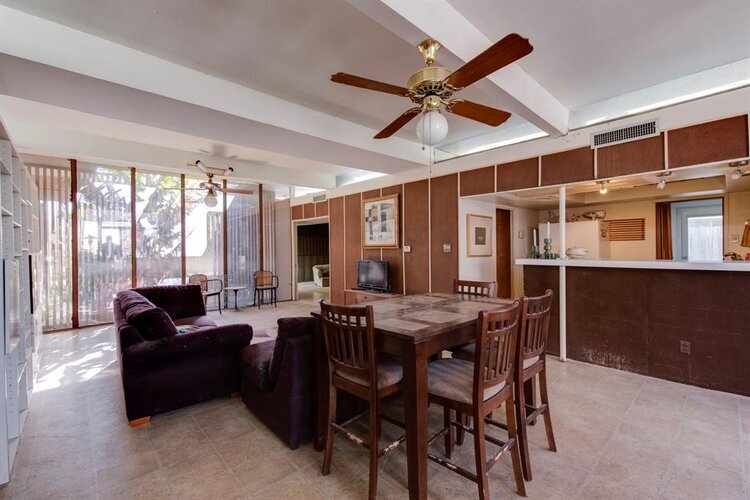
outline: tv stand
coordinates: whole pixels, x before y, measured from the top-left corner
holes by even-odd
[[[385,292],[381,292],[365,289],[352,288],[348,289],[345,289],[345,305],[355,305],[365,301],[382,300],[402,296],[401,294],[397,294]]]

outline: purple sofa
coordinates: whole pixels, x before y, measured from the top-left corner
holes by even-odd
[[[127,417],[130,422],[221,396],[227,396],[240,390],[240,353],[252,340],[253,332],[250,324],[218,325],[206,315],[200,284],[146,287],[118,292],[114,300],[114,317],[117,330],[118,350]]]
[[[278,334],[276,340],[254,344],[242,350],[242,377],[241,392],[243,401],[249,409],[292,449],[296,449],[302,443],[311,438],[313,426],[312,396],[313,384],[313,336],[318,324],[317,320],[311,317],[296,317],[278,319]]]

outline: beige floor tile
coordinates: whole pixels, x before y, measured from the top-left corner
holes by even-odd
[[[102,456],[96,463],[97,475],[97,479],[100,485],[107,487],[135,479],[148,474],[160,468],[155,452],[149,449],[143,451],[126,454],[113,454],[108,457]]]
[[[144,476],[110,487],[100,487],[101,497],[110,500],[158,500],[174,498],[169,488],[169,484],[161,471],[155,471]]]
[[[247,494],[255,494],[270,485],[284,478],[297,472],[296,467],[285,458],[282,453],[267,453],[256,455],[238,466],[232,469],[235,476],[240,480],[242,490]]]
[[[676,474],[669,474],[661,495],[662,499],[679,500],[711,499],[714,500],[741,500],[745,499],[745,494],[742,490],[738,490],[729,485],[713,482],[699,481]]]
[[[250,413],[244,405],[236,405],[227,407],[218,407],[199,413],[193,415],[193,418],[208,437],[213,441],[229,440],[236,438],[253,431],[256,429],[250,418]]]
[[[194,475],[187,478],[183,481],[175,482],[170,481],[170,487],[176,498],[188,500],[194,499],[207,500],[221,499],[226,500],[243,499],[245,495],[240,488],[240,484],[235,477],[230,471],[226,470],[212,476],[202,476]]]

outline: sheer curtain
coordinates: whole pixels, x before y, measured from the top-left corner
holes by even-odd
[[[275,192],[268,190],[264,190],[263,195],[263,229],[264,227],[263,242],[264,270],[269,270],[276,276],[276,272],[275,223]]]

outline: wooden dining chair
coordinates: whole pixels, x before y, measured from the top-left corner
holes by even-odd
[[[188,283],[199,284],[201,288],[204,304],[206,307],[208,298],[215,296],[217,298],[218,308],[221,315],[221,307],[223,288],[223,280],[216,278],[210,279],[204,274],[193,274],[188,277]],[[218,290],[215,288],[211,290],[210,283],[218,283]]]
[[[496,298],[497,294],[497,283],[494,281],[475,281],[454,279],[454,285],[453,287],[454,293],[483,297]]]
[[[428,401],[444,407],[444,426],[427,442],[432,443],[445,436],[445,459],[429,451],[428,458],[477,483],[479,498],[486,499],[490,498],[489,483],[489,470],[507,454],[511,455],[516,485],[519,495],[526,496],[515,421],[513,385],[515,352],[520,330],[521,305],[517,300],[510,308],[495,312],[481,311],[478,316],[474,363],[460,359],[444,359],[428,364]],[[453,427],[460,428],[473,435],[476,469],[475,474],[450,461],[454,440]],[[485,425],[504,426],[491,418],[492,411],[505,403],[508,439],[504,441],[485,433]],[[473,416],[473,428],[453,419],[454,412]],[[488,460],[486,454],[486,441],[498,445],[501,449]]]
[[[532,479],[528,441],[528,427],[539,415],[543,415],[549,450],[557,451],[550,414],[546,372],[546,351],[553,296],[553,291],[548,288],[543,296],[523,298],[522,327],[516,355],[518,360],[514,381],[518,427],[524,476],[528,480]],[[526,390],[527,386],[531,386],[538,375],[539,381],[539,388],[541,404],[538,408],[533,398],[533,390]]]
[[[546,350],[553,295],[553,291],[548,289],[543,296],[522,298],[521,331],[515,355],[517,359],[514,381],[514,388],[516,407],[516,416],[524,476],[527,481],[532,479],[528,441],[528,426],[542,414],[544,420],[549,450],[556,451],[556,446],[550,414],[546,372]],[[475,359],[474,345],[453,351],[453,358],[469,361]],[[527,390],[538,375],[539,382],[541,405],[537,408],[533,399],[533,390]],[[456,443],[461,444],[463,440],[460,430]],[[466,421],[465,415],[458,415],[459,420]]]
[[[386,421],[403,428],[404,424],[379,412],[382,399],[400,391],[402,387],[402,365],[399,360],[386,358],[379,359],[375,344],[373,312],[372,306],[349,306],[333,305],[320,300],[322,328],[329,369],[329,396],[328,421],[322,474],[327,476],[330,472],[335,432],[341,432],[355,443],[368,449],[370,458],[369,485],[369,499],[375,499],[377,491],[378,460],[392,451],[405,441],[405,434],[383,448],[379,448],[381,421]],[[335,421],[338,389],[369,402],[369,409],[340,424]],[[369,413],[370,424],[368,441],[355,435],[344,427]]]

